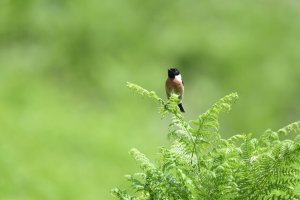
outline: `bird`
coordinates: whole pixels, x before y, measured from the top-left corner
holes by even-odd
[[[165,88],[167,97],[169,99],[172,93],[178,94],[179,100],[178,106],[181,112],[185,112],[185,111],[183,107],[182,102],[184,91],[184,83],[182,79],[181,75],[178,69],[173,67],[168,69],[168,77],[165,84]]]

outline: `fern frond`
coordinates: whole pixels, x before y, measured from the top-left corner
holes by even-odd
[[[136,149],[131,149],[130,151],[130,155],[138,162],[140,166],[144,171],[148,171],[155,170],[156,168],[149,160],[147,157]]]
[[[165,102],[160,98],[158,96],[154,91],[149,91],[143,88],[138,85],[128,82],[127,83],[127,87],[132,90],[136,93],[142,96],[144,96],[148,97],[156,102],[160,103],[161,104],[165,104]]]
[[[222,112],[229,112],[231,109],[233,103],[235,103],[238,98],[238,97],[237,93],[232,93],[228,95],[227,95],[219,100],[209,109],[203,114],[202,114],[197,118],[199,119],[198,123],[196,123],[197,125],[203,123],[202,121],[205,119],[207,124],[209,122],[214,122],[216,123],[215,126],[212,126],[216,129],[220,128],[219,127],[219,124],[217,122],[219,115]]]
[[[138,178],[144,179],[145,178],[145,174],[143,173],[141,177],[141,173],[137,173],[135,174],[133,175],[135,176],[130,175],[126,175],[125,177],[130,183],[131,181],[131,185],[132,187],[136,192],[141,191],[144,189],[144,185],[143,181]],[[139,178],[136,177],[139,176]]]
[[[279,134],[286,135],[293,133],[299,134],[300,132],[300,121],[296,122],[295,122],[288,125],[282,128],[277,131]]]
[[[163,117],[167,115],[166,114],[170,113],[174,115],[178,118],[182,120],[183,120],[183,116],[181,114],[177,105],[179,100],[178,99],[178,95],[177,95],[173,93],[168,100],[169,101],[165,101],[161,98],[153,91],[149,91],[145,89],[138,85],[128,82],[127,83],[127,87],[132,90],[136,93],[142,96],[147,97],[160,104],[160,113]]]
[[[125,190],[121,190],[117,188],[115,189],[114,189],[111,191],[112,195],[120,199],[121,200],[137,200],[136,198],[129,195]]]
[[[209,109],[204,113],[200,115],[199,116],[197,120],[191,120],[190,123],[197,126],[195,128],[191,128],[191,132],[198,137],[211,136],[213,133],[218,132],[219,128],[219,123],[218,119],[221,112],[226,112],[230,111],[232,104],[238,99],[238,95],[236,93],[232,93],[232,94],[226,96],[222,98],[218,101]],[[219,134],[216,134],[217,138],[219,138]],[[216,139],[215,137],[211,139]]]
[[[219,117],[221,113],[230,111],[232,105],[238,98],[236,92],[228,95],[218,101],[209,109],[194,120],[186,122],[177,107],[178,96],[172,95],[169,100],[165,102],[154,93],[128,82],[128,87],[137,93],[150,98],[159,103],[164,114],[171,114],[172,117],[168,134],[172,140],[171,148],[161,148],[159,163],[155,165],[151,163],[147,157],[136,149],[132,149],[130,153],[141,167],[142,173],[126,176],[135,192],[135,196],[130,195],[124,190],[116,189],[112,192],[117,198],[125,200],[155,200],[188,200],[192,199],[225,200],[281,199],[285,200],[300,199],[300,122],[293,123],[277,131],[267,130],[257,139],[251,134],[234,135],[228,139],[222,139],[219,130]],[[292,133],[296,135],[295,139],[282,139],[280,136]]]

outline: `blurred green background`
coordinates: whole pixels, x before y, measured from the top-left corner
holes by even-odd
[[[76,200],[112,199],[109,191],[116,186],[127,186],[123,175],[139,170],[127,152],[134,146],[154,159],[159,146],[168,145],[167,136],[167,126],[170,119],[161,119],[154,103],[135,95],[125,87],[127,81],[138,84],[149,90],[154,90],[165,99],[164,85],[167,67],[176,66],[181,70],[185,83],[186,92],[184,102],[187,120],[196,117],[218,99],[231,92],[238,92],[240,99],[235,105],[231,113],[222,117],[221,131],[225,138],[233,134],[253,132],[258,135],[268,128],[276,130],[289,123],[300,119],[300,89],[300,3],[296,0],[285,0],[223,1],[219,0],[201,1],[188,0],[146,1],[131,0],[127,1],[113,0],[26,0],[22,1],[0,0],[0,188],[0,199],[9,200],[69,199]]]

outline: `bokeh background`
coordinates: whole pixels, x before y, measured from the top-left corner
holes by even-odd
[[[275,130],[289,123],[300,119],[300,4],[298,0],[260,0],[244,1],[238,0],[228,1],[216,0],[202,1],[186,0],[148,1],[130,0],[126,1],[116,0],[28,0],[24,1],[0,0],[0,180],[0,200],[51,200],[66,199],[79,200],[111,199],[110,190],[116,186],[127,187],[123,175],[139,170],[127,152],[134,146],[155,160],[159,146],[168,146],[167,129],[169,118],[163,119],[157,114],[157,106],[152,102],[135,95],[126,88],[126,80],[155,91],[165,99],[164,85],[167,67],[176,66],[181,70],[185,83],[186,93],[184,101],[187,119],[195,118],[219,98],[231,92],[238,92],[240,99],[230,114],[222,115],[221,131],[224,137],[239,133],[253,133],[258,135],[268,128]]]

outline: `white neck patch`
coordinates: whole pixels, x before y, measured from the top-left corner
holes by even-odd
[[[176,75],[175,78],[176,79],[180,81],[182,81],[181,75],[179,74],[180,75]]]

